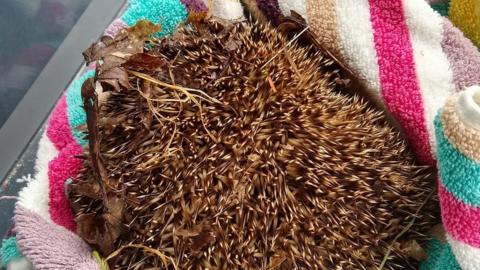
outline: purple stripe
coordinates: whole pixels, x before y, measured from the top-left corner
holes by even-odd
[[[200,0],[181,0],[181,1],[186,7],[189,12],[196,12],[198,13],[203,12],[207,12],[208,10],[208,9],[204,2]]]
[[[264,13],[267,18],[272,24],[277,25],[279,22],[279,18],[284,15],[282,15],[279,5],[277,0],[257,0],[257,4],[260,10]]]
[[[453,72],[453,77],[457,92],[465,88],[476,84],[480,84],[480,53],[470,40],[466,38],[460,30],[453,26],[451,22],[447,19],[444,19],[443,24],[443,33],[442,48],[447,57]]]

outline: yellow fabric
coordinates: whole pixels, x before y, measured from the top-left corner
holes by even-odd
[[[450,20],[459,28],[464,32],[465,36],[472,40],[474,44],[478,47],[480,47],[480,0],[451,0],[450,4],[449,15]]]

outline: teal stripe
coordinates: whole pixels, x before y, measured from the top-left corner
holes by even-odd
[[[480,164],[469,158],[455,148],[446,137],[443,128],[439,114],[435,120],[435,129],[437,141],[438,164],[440,177],[442,182],[448,191],[452,193],[456,198],[468,205],[475,207],[480,207]]]
[[[132,26],[139,20],[144,19],[148,20],[156,24],[161,24],[162,31],[159,34],[159,38],[173,33],[178,24],[186,20],[188,14],[186,9],[182,3],[178,0],[129,0],[129,7],[122,17],[123,21],[127,23],[127,25]]]
[[[83,108],[83,103],[81,95],[81,88],[84,82],[89,78],[93,78],[96,71],[92,70],[85,73],[81,76],[72,82],[66,93],[67,111],[67,115],[70,127],[73,135],[76,140],[81,146],[85,146],[88,142],[85,138],[85,134],[78,130],[77,126],[78,127],[86,124],[86,116],[85,112]]]
[[[451,248],[447,243],[443,243],[436,239],[432,239],[426,246],[426,251],[428,255],[427,260],[423,261],[420,266],[419,270],[461,270],[461,269],[456,260]]]
[[[435,3],[430,6],[442,16],[445,17],[449,16],[448,15],[449,7],[449,3]]]
[[[11,237],[2,241],[2,245],[0,250],[1,258],[1,265],[2,267],[6,267],[11,261],[22,257],[22,255],[17,245],[16,237]]]

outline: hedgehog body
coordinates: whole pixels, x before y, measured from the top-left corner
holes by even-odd
[[[98,118],[100,155],[108,175],[106,196],[119,198],[117,215],[122,227],[108,246],[82,232],[84,238],[107,255],[114,250],[129,244],[141,244],[160,251],[167,256],[181,269],[371,269],[377,267],[394,239],[415,216],[417,220],[409,232],[395,245],[384,269],[412,268],[415,263],[402,252],[403,245],[430,227],[434,219],[426,210],[416,213],[431,192],[432,184],[423,169],[417,166],[400,135],[387,124],[382,115],[360,98],[346,96],[335,91],[334,63],[323,55],[295,45],[271,28],[243,23],[228,25],[209,22],[196,31],[186,26],[170,38],[148,42],[141,57],[133,57],[122,66],[129,71],[129,87],[111,92],[109,98],[99,107]],[[111,201],[87,194],[93,183],[91,162],[87,161],[74,187],[71,198],[79,227],[85,227],[81,217],[108,211]],[[115,269],[132,269],[164,266],[161,259],[147,252],[127,247],[111,262]],[[153,63],[152,57],[168,64],[153,68],[144,63]]]

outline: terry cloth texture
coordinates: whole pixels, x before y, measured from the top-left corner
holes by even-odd
[[[92,78],[94,75],[94,70],[90,70],[85,73],[81,75],[78,79],[74,80],[70,87],[68,89],[66,93],[67,113],[68,120],[70,129],[73,134],[76,141],[82,146],[84,146],[88,143],[83,132],[78,128],[85,124],[86,120],[86,115],[82,107],[83,105],[80,90],[83,84],[88,78]],[[71,141],[67,142],[70,143]]]
[[[10,262],[7,267],[6,270],[34,270],[33,265],[24,257],[17,259]]]
[[[277,0],[257,0],[257,4],[260,10],[264,13],[266,17],[271,19],[272,22],[275,26],[278,22],[278,19],[281,15],[281,11]]]
[[[117,18],[110,24],[104,32],[104,36],[105,35],[112,37],[115,37],[119,31],[127,27],[126,23],[122,20],[119,18]]]
[[[161,25],[162,29],[158,36],[164,36],[172,33],[180,22],[184,21],[187,16],[187,10],[181,2],[177,0],[146,0],[142,1],[134,0],[129,0],[129,7],[123,15],[122,18],[125,23],[129,26],[133,26],[139,19],[145,19]]]
[[[449,134],[435,138],[434,125],[435,114],[445,103],[450,95],[480,82],[480,54],[474,45],[456,28],[432,9],[425,0],[290,0],[257,0],[258,6],[273,22],[282,14],[289,14],[291,9],[304,16],[321,43],[347,65],[376,100],[393,114],[397,121],[404,127],[410,141],[418,156],[424,163],[435,166],[437,157],[436,150],[440,152],[438,158],[445,153],[452,156],[447,141],[456,150],[472,157],[473,153],[461,135],[452,135],[456,129],[441,122],[443,118],[439,117],[438,127]],[[86,142],[79,127],[85,124],[85,115],[81,106],[80,87],[84,80],[94,75],[94,66],[88,72],[76,79],[59,101],[50,118],[37,157],[36,176],[21,193],[16,215],[31,216],[35,224],[43,224],[42,229],[65,232],[70,240],[75,239],[69,231],[76,229],[64,190],[66,180],[75,176],[82,163],[74,155],[80,155]],[[441,176],[440,194],[443,220],[449,236],[448,240],[460,266],[479,267],[477,237],[479,215],[477,197],[473,192],[467,192],[453,180]],[[106,30],[105,34],[113,36],[124,27],[135,24],[139,19],[148,19],[161,24],[163,35],[173,32],[176,26],[185,20],[188,11],[209,8],[210,13],[220,18],[236,20],[243,18],[243,11],[239,0],[199,0],[195,1],[179,0],[130,0],[128,10]],[[20,248],[42,247],[37,238],[19,232],[18,239]],[[37,266],[50,259],[48,253],[36,253],[32,251],[24,254]],[[445,163],[447,175],[461,173],[458,169],[452,172]],[[79,244],[74,241],[64,241],[76,249]],[[456,269],[439,267],[423,268],[425,270]],[[71,269],[75,264],[65,264],[63,269]],[[476,184],[475,179],[467,178],[468,184]],[[65,244],[63,252],[70,252],[69,246]],[[18,230],[32,228],[17,226]],[[430,258],[436,257],[435,253],[431,253]],[[461,163],[463,167],[471,163]],[[96,265],[85,269],[95,269]]]
[[[450,4],[449,13],[449,17],[455,26],[456,26],[464,32],[466,37],[470,38],[473,42],[475,44],[480,48],[480,1],[476,0],[451,0]]]
[[[2,241],[2,246],[0,250],[1,261],[0,266],[2,267],[6,267],[11,261],[22,258],[22,255],[20,251],[17,246],[16,237],[11,237]]]
[[[442,48],[447,57],[453,73],[453,79],[457,91],[476,84],[480,83],[480,59],[480,54],[477,48],[467,39],[463,35],[461,31],[453,26],[450,21],[444,19],[443,30]]]
[[[425,0],[328,0],[324,1],[308,0],[277,0],[280,7],[298,8],[296,12],[304,16],[321,43],[330,50],[350,68],[368,91],[388,109],[403,128],[410,143],[421,161],[432,166],[436,166],[436,141],[434,130],[434,119],[437,112],[451,94],[464,88],[480,82],[478,67],[480,63],[480,54],[471,42],[466,39],[461,32],[451,26],[448,21],[433,10]],[[280,10],[285,13],[285,8]]]
[[[46,133],[44,133],[40,140],[35,162],[34,173],[34,177],[19,193],[19,198],[18,203],[28,209],[35,212],[47,221],[51,220],[48,207],[49,197],[48,165],[50,161],[56,157],[58,153],[57,149],[50,140]]]
[[[480,265],[480,135],[480,86],[473,86],[460,93],[456,94],[447,101],[446,105],[442,108],[435,121],[438,146],[439,190],[439,195],[443,221],[448,240],[459,264],[463,270],[479,269]]]
[[[91,270],[100,269],[92,255],[90,248],[83,240],[73,233],[60,226],[46,221],[40,216],[29,210],[17,205],[15,212],[15,229],[17,232],[18,244],[24,254],[33,264],[37,270],[41,270],[45,269],[52,270],[63,270],[67,269],[78,270]]]
[[[244,15],[243,8],[239,0],[228,0],[216,1],[206,0],[207,3],[209,3],[208,7],[213,15],[220,18],[228,20],[239,20],[244,19]]]
[[[447,3],[432,3],[431,5],[433,9],[439,13],[440,15],[444,16],[448,16],[449,4]]]
[[[460,266],[459,266],[451,249],[448,243],[443,243],[437,239],[432,239],[428,244],[426,248],[428,256],[427,260],[420,265],[420,270],[431,270],[435,269],[442,270],[442,269],[447,270],[461,270]]]
[[[207,7],[203,1],[201,0],[182,0],[181,2],[183,3],[189,12],[194,12],[198,13],[202,12],[206,12],[208,11]]]

